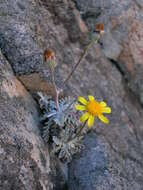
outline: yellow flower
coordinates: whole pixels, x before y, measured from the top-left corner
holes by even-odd
[[[83,97],[78,97],[78,102],[82,103],[80,104],[76,104],[75,107],[76,110],[84,111],[85,113],[80,117],[80,121],[83,122],[87,121],[88,119],[88,127],[90,127],[94,125],[94,118],[97,117],[103,122],[107,124],[109,123],[109,121],[103,114],[103,113],[107,113],[107,114],[111,113],[111,108],[106,106],[108,105],[104,102],[103,101],[99,102],[95,100],[93,96],[89,95],[91,96],[88,96],[88,101]]]

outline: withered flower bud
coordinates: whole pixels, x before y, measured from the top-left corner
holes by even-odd
[[[52,70],[53,69],[57,66],[56,65],[55,54],[53,50],[49,49],[46,49],[44,52],[44,59],[45,63],[49,63],[48,64]]]
[[[44,52],[44,61],[47,61],[45,62],[50,61],[55,59],[55,55],[53,50],[49,49],[46,49]]]
[[[100,34],[104,34],[104,24],[103,23],[99,23],[97,24],[96,24],[95,28],[95,32],[99,33]]]

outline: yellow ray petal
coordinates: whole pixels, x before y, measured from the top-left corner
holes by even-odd
[[[87,105],[87,100],[83,97],[79,96],[78,99],[78,101],[84,105]]]
[[[102,113],[111,113],[111,108],[109,107],[106,107],[102,108]]]
[[[104,115],[100,115],[98,116],[101,121],[107,124],[109,123],[109,121]]]
[[[94,116],[90,115],[88,119],[88,126],[89,128],[93,126],[94,122]]]
[[[89,94],[88,98],[91,102],[92,101],[94,100],[94,96],[90,95]]]
[[[76,104],[75,107],[76,110],[85,111],[86,109],[86,107],[85,106]]]
[[[100,104],[102,107],[106,107],[107,104],[103,101],[101,101]]]
[[[87,112],[83,114],[80,118],[81,123],[82,122],[85,122],[89,117],[89,113]]]

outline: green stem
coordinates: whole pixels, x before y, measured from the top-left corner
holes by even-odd
[[[88,50],[92,44],[92,42],[90,42],[85,49],[83,53],[76,64],[74,66],[72,70],[69,74],[67,78],[65,79],[64,84],[65,85],[69,80],[70,79],[77,68],[78,66],[82,61],[86,55],[88,51]]]
[[[81,126],[79,130],[72,140],[80,136],[81,132],[82,132],[86,125],[87,121],[85,121],[82,126]]]
[[[51,77],[54,89],[55,93],[55,100],[57,109],[59,109],[59,91],[57,89],[56,82],[55,84],[54,72],[52,68],[50,69],[51,73]]]
[[[97,43],[99,39],[98,38],[95,40],[91,40],[91,41],[86,47],[84,50],[83,54],[81,55],[77,63],[76,63],[71,71],[68,76],[65,80],[63,84],[64,84],[65,87],[65,85],[70,79],[77,68],[79,64],[80,64],[87,54],[87,53],[93,42],[96,43]]]

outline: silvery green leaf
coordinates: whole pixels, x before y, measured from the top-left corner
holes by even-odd
[[[71,98],[67,97],[64,98],[59,101],[59,109],[56,108],[56,104],[55,101],[48,97],[40,93],[40,98],[39,102],[41,110],[43,114],[41,121],[43,125],[42,130],[42,136],[45,142],[49,142],[49,139],[52,145],[53,149],[53,151],[58,157],[58,158],[64,162],[70,162],[72,158],[72,156],[78,152],[82,149],[81,141],[81,137],[75,138],[74,140],[74,138],[79,127],[79,120],[75,111],[74,106],[75,100]]]
[[[61,141],[55,136],[53,136],[53,140],[56,145],[60,145],[61,143]]]

